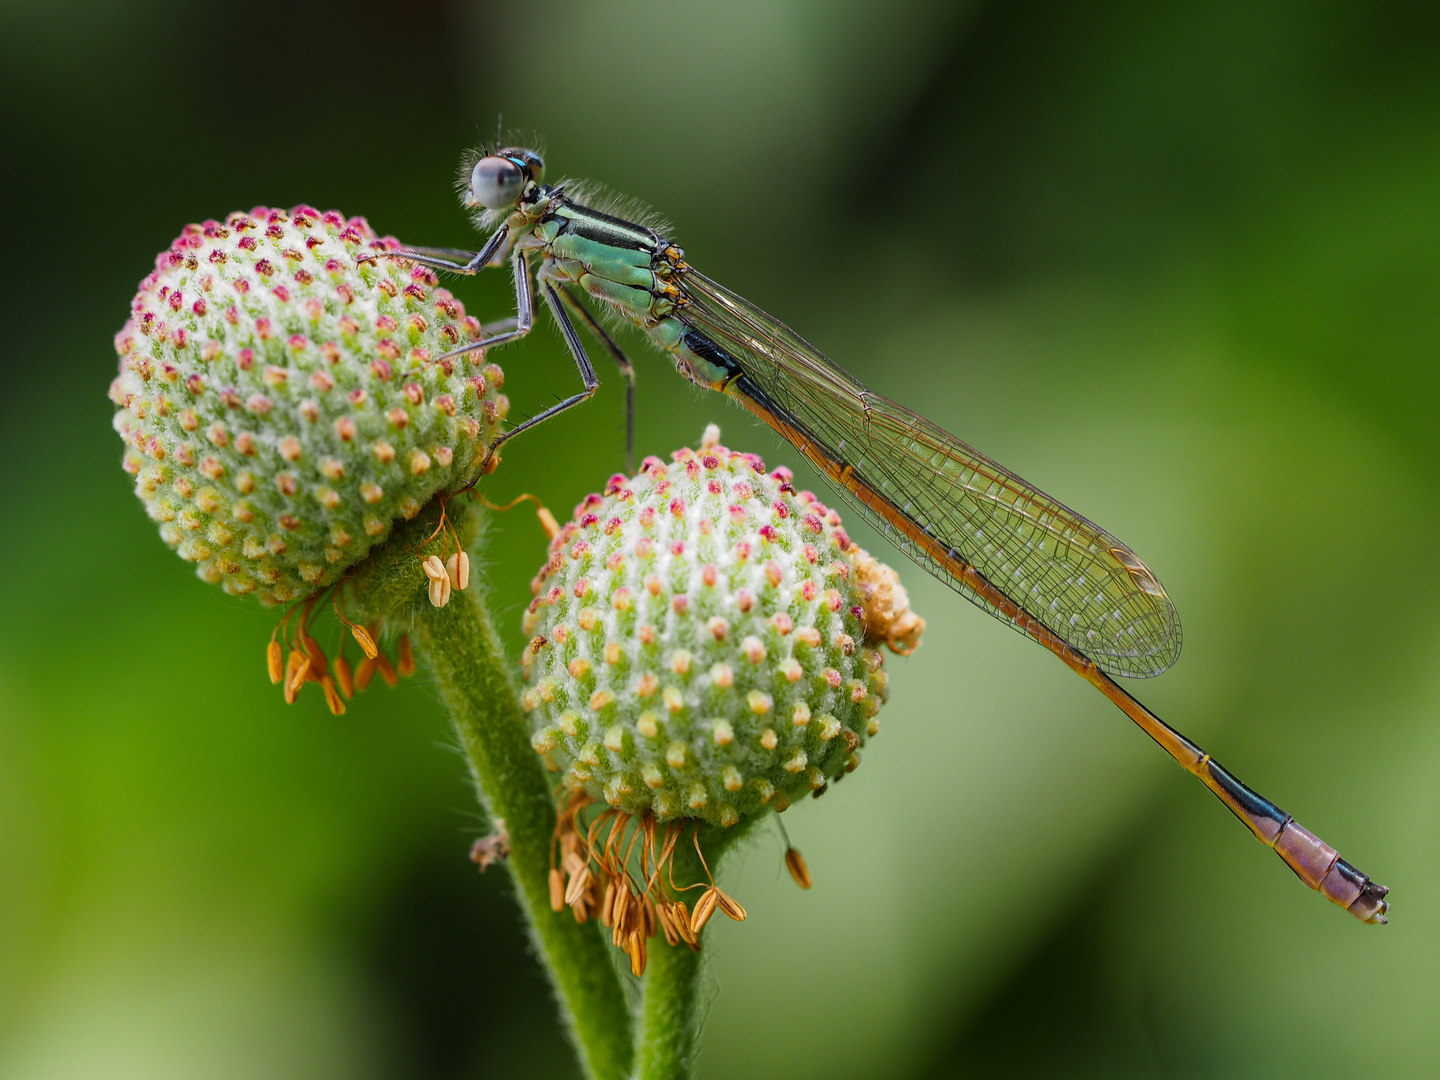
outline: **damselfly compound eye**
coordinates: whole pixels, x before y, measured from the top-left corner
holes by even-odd
[[[521,165],[530,180],[539,183],[543,178],[544,164],[540,154],[531,149],[520,147],[510,147],[498,152],[499,156],[509,159]]]
[[[503,209],[515,203],[524,188],[525,174],[519,165],[506,158],[492,156],[481,159],[475,166],[471,176],[467,201],[472,205],[477,205],[496,210]]]

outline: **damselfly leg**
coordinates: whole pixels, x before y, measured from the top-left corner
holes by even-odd
[[[517,310],[517,315],[481,325],[482,338],[436,358],[443,360],[477,350],[507,344],[525,337],[533,326],[533,288],[528,264],[520,252],[512,254]],[[632,362],[599,321],[568,286],[558,290],[559,300],[577,316],[610,356],[626,381],[626,467],[629,472],[634,472],[635,422],[635,370]],[[504,233],[501,229],[480,252],[473,255],[461,249],[408,246],[393,251],[365,253],[357,261],[373,261],[383,257],[404,259],[433,269],[472,275],[487,264],[486,251],[503,247]],[[561,402],[507,433],[505,439],[577,402]],[[573,356],[578,348],[583,353],[570,325],[558,308],[551,305],[564,331]],[[593,388],[580,396],[582,400],[594,392]]]
[[[514,289],[517,311],[512,329],[490,336],[484,336],[478,341],[470,343],[442,355],[439,359],[444,360],[473,351],[506,344],[525,337],[534,326],[534,306],[533,285],[529,265],[522,252],[516,251],[512,256]],[[505,325],[511,321],[507,318],[496,325]]]
[[[636,377],[633,365],[624,352],[593,314],[575,294],[573,288],[567,286],[559,291],[560,299],[577,314],[615,362],[626,382],[626,465],[628,473],[633,474],[635,470],[635,395]]]
[[[490,264],[505,245],[508,238],[507,230],[503,228],[495,233],[479,252],[473,253],[460,249],[407,245],[393,251],[371,251],[362,253],[356,257],[357,264],[378,260],[383,257],[401,258],[433,269],[472,275]]]
[[[594,395],[599,385],[598,377],[575,328],[566,313],[553,287],[544,285],[544,294],[547,305],[559,326],[578,369],[584,386],[583,390],[555,404],[498,436],[491,444],[477,476],[484,475],[487,467],[501,445],[523,432],[587,400]]]

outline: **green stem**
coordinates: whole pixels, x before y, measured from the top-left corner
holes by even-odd
[[[475,587],[454,592],[446,608],[420,607],[416,619],[417,646],[425,654],[468,756],[484,802],[492,817],[503,819],[510,839],[509,867],[540,953],[545,959],[588,1074],[596,1080],[619,1080],[628,1075],[633,1053],[630,1011],[598,922],[578,924],[568,908],[557,913],[550,909],[548,881],[549,853],[556,817],[546,772],[528,739],[529,727],[518,705],[509,664]]]
[[[693,1075],[701,1017],[702,956],[682,943],[672,947],[659,938],[649,954],[640,1015],[641,1025],[636,1051],[636,1080],[686,1080]],[[682,886],[695,882],[709,882],[692,841],[693,833],[687,828],[672,856],[675,883]],[[700,842],[712,874],[718,871],[719,859],[747,830],[753,819],[723,830],[706,827],[700,830]],[[696,889],[686,894],[687,907],[693,908],[702,891]],[[724,918],[718,911],[711,920]]]

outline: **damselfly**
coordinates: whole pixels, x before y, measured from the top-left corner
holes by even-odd
[[[1177,659],[1182,635],[1175,609],[1155,574],[1120,540],[920,416],[868,390],[783,324],[689,266],[680,249],[648,224],[628,220],[617,207],[574,186],[544,184],[541,154],[529,148],[478,150],[464,163],[465,203],[480,210],[480,225],[493,232],[478,253],[438,248],[404,248],[386,253],[441,270],[470,274],[508,262],[513,273],[516,315],[484,328],[484,337],[456,352],[499,346],[526,336],[534,324],[536,287],[559,327],[580,374],[584,389],[508,430],[490,448],[593,396],[599,382],[576,325],[586,328],[627,379],[627,438],[633,471],[634,367],[587,305],[596,302],[644,331],[687,379],[736,401],[780,434],[901,551],[978,606],[1046,647],[1107,697],[1210,790],[1311,887],[1366,922],[1385,923],[1387,892],[1275,805],[1246,786],[1120,687],[1114,677],[1145,678],[1160,674]]]

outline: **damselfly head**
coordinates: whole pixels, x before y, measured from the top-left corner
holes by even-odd
[[[543,160],[535,151],[523,148],[508,148],[482,158],[473,166],[466,195],[466,204],[471,207],[481,206],[494,210],[502,210],[515,204],[530,183],[539,181],[543,175]]]

